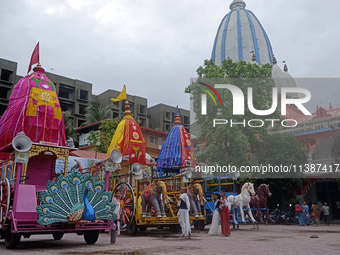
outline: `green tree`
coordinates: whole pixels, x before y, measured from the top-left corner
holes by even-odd
[[[88,139],[89,143],[93,145],[93,149],[98,152],[102,153],[106,153],[108,148],[109,147],[114,134],[116,129],[118,125],[118,120],[108,119],[102,121],[99,127],[99,131],[90,131],[90,134],[87,139]]]
[[[83,124],[91,124],[96,122],[101,121],[109,117],[110,110],[110,106],[102,107],[97,103],[93,102],[92,101],[88,107],[86,107],[86,112],[85,116],[86,118],[86,122]]]
[[[66,139],[69,139],[71,137],[74,139],[72,140],[77,140],[76,133],[76,131],[74,127],[73,119],[69,118],[71,117],[71,113],[68,111],[64,111],[62,112],[64,120],[65,132]]]
[[[264,137],[264,142],[258,144],[258,147],[256,151],[256,160],[258,164],[276,166],[286,166],[295,165],[297,166],[306,164],[307,160],[306,151],[301,144],[297,141],[293,135],[271,134]],[[252,180],[258,185],[264,183],[269,184],[271,192],[274,195],[268,201],[268,206],[273,207],[278,204],[283,207],[287,207],[294,195],[294,191],[298,191],[302,189],[302,185],[305,181],[304,175],[297,173],[293,173],[292,169],[290,173],[284,173],[288,178],[269,178]],[[272,173],[269,177],[275,177]]]
[[[233,115],[232,99],[232,95],[229,90],[223,89],[216,89],[223,103],[223,107],[216,106],[213,100],[208,97],[207,104],[207,115],[201,115],[201,98],[203,86],[196,84],[191,84],[186,88],[185,92],[190,93],[194,100],[194,110],[196,114],[197,123],[201,130],[199,139],[206,139],[205,152],[201,153],[198,158],[201,161],[212,162],[219,165],[231,165],[239,167],[243,165],[251,165],[250,154],[258,142],[258,137],[267,134],[267,126],[256,128],[240,125],[234,125],[230,127],[230,120],[237,123],[254,119],[261,119],[264,121],[267,119],[282,119],[277,111],[268,116],[257,116],[251,113],[246,106],[244,115]],[[233,84],[240,88],[247,99],[247,91],[248,87],[253,87],[253,102],[255,109],[262,110],[269,109],[272,104],[272,89],[275,85],[271,77],[271,72],[272,66],[268,64],[264,65],[251,64],[244,61],[234,62],[231,59],[223,60],[222,66],[218,66],[214,64],[213,60],[205,60],[204,65],[197,68],[198,81],[208,84],[214,87],[215,84]],[[225,119],[229,121],[228,125],[217,125],[213,129],[213,123],[214,119]]]

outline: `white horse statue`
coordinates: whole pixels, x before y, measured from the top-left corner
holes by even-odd
[[[239,208],[241,213],[242,221],[245,222],[245,219],[243,207],[250,208],[249,204],[251,200],[251,196],[253,196],[256,194],[254,188],[254,184],[252,183],[246,182],[242,187],[241,192],[239,195],[235,196],[231,195],[227,197],[227,199],[226,203],[229,208],[230,212],[231,208],[234,208],[233,213],[233,220],[236,225],[238,225],[238,223],[236,219],[236,208]],[[247,210],[249,216],[255,228],[255,223],[258,229],[258,227],[257,223],[252,214],[251,210]]]

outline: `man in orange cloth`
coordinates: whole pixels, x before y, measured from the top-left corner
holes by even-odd
[[[230,215],[229,213],[230,203],[227,202],[227,199],[225,195],[225,190],[222,190],[221,193],[220,208],[221,226],[222,235],[226,236],[230,236],[231,234],[229,222],[230,222]]]

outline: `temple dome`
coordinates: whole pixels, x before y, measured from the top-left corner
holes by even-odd
[[[230,58],[234,61],[238,61],[243,60],[252,64],[252,54],[254,53],[256,57],[256,62],[259,64],[273,64],[273,50],[269,39],[264,29],[259,21],[253,13],[245,8],[247,4],[242,0],[234,0],[230,6],[231,11],[225,16],[219,25],[215,39],[211,58],[215,60],[215,65],[220,65],[224,59]]]

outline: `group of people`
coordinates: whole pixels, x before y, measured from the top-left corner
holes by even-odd
[[[225,190],[221,190],[221,195],[217,193],[214,194],[214,209],[212,221],[209,232],[207,233],[210,235],[217,235],[230,236],[231,234],[229,222],[230,222],[230,217],[229,210],[230,206],[227,201],[227,199],[225,195]]]
[[[312,216],[314,220],[317,225],[320,223],[320,214],[323,213],[323,217],[326,224],[327,225],[329,225],[329,219],[330,209],[327,203],[326,201],[322,207],[322,204],[318,205],[318,203],[313,203],[311,207],[311,210]],[[296,204],[295,207],[295,212],[297,213],[298,217],[298,221],[300,226],[306,226],[310,225],[310,209],[306,201],[304,201],[303,205]]]

